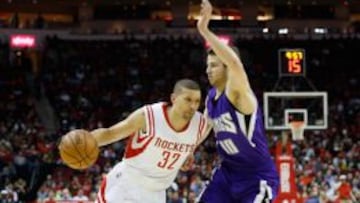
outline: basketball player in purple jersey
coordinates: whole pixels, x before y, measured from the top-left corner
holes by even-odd
[[[215,133],[217,150],[221,158],[221,165],[215,170],[212,178],[200,197],[200,202],[205,203],[249,203],[272,202],[277,194],[279,179],[274,163],[270,155],[265,134],[262,118],[262,114],[255,96],[250,86],[247,75],[240,59],[237,54],[235,49],[221,42],[217,36],[209,30],[208,25],[211,18],[212,11],[212,7],[208,0],[202,0],[201,15],[197,25],[199,32],[209,44],[210,48],[207,59],[207,72],[209,81],[213,88],[209,91],[206,103],[206,112],[209,118],[213,123],[213,129]]]

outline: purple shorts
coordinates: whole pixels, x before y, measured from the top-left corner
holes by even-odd
[[[244,177],[240,179],[232,177],[221,168],[215,171],[213,176],[210,182],[206,186],[204,190],[200,196],[200,203],[263,203],[270,203],[276,197],[278,189],[279,182],[276,176],[273,178],[257,175],[252,174],[250,175],[242,173],[235,177]]]

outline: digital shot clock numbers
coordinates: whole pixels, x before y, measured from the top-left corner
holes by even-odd
[[[305,56],[305,50],[303,49],[280,49],[278,53],[279,55],[279,73],[280,77],[285,76],[305,76],[306,69]]]

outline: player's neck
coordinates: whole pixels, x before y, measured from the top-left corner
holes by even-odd
[[[212,85],[216,88],[217,91],[224,91],[224,90],[226,86],[226,80],[219,80],[217,81]]]
[[[220,85],[215,86],[216,91],[215,100],[217,98],[224,92],[226,84],[225,83]]]
[[[175,111],[172,106],[170,106],[166,108],[168,119],[169,124],[174,130],[179,132],[184,130],[187,126],[189,122],[189,121],[183,118],[182,116],[175,112]]]

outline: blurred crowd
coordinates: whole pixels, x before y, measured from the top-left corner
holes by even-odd
[[[0,112],[4,119],[0,119],[0,202],[31,202],[47,203],[72,200],[82,202],[93,201],[102,178],[122,157],[126,140],[104,147],[96,164],[84,171],[75,171],[63,165],[57,153],[56,145],[60,136],[72,129],[79,128],[92,129],[109,126],[121,120],[130,112],[141,105],[158,101],[168,101],[173,82],[180,78],[191,78],[201,83],[204,97],[208,87],[205,71],[205,54],[203,42],[197,36],[138,38],[128,35],[123,40],[107,41],[61,40],[55,36],[49,37],[41,55],[41,67],[35,71],[27,61],[26,51],[22,54],[20,62],[10,60],[13,54],[6,44],[1,44],[0,57]],[[233,41],[239,48],[253,88],[261,103],[263,91],[270,91],[277,80],[277,49],[284,47],[302,47],[307,51],[308,77],[316,87],[329,93],[329,129],[321,131],[306,131],[305,140],[291,143],[296,161],[296,181],[299,195],[306,203],[315,203],[360,202],[360,105],[359,84],[360,72],[356,58],[360,50],[360,41],[350,39],[299,41],[288,39],[278,39],[270,40],[258,39],[250,41],[238,39]],[[195,152],[195,163],[189,171],[180,172],[172,186],[167,190],[168,203],[194,202],[211,175],[211,170],[220,162],[216,152],[214,139],[211,135]],[[44,99],[53,110],[55,118],[52,125],[43,121],[46,116],[41,115]],[[276,132],[269,132],[269,148],[273,152],[280,135]]]

